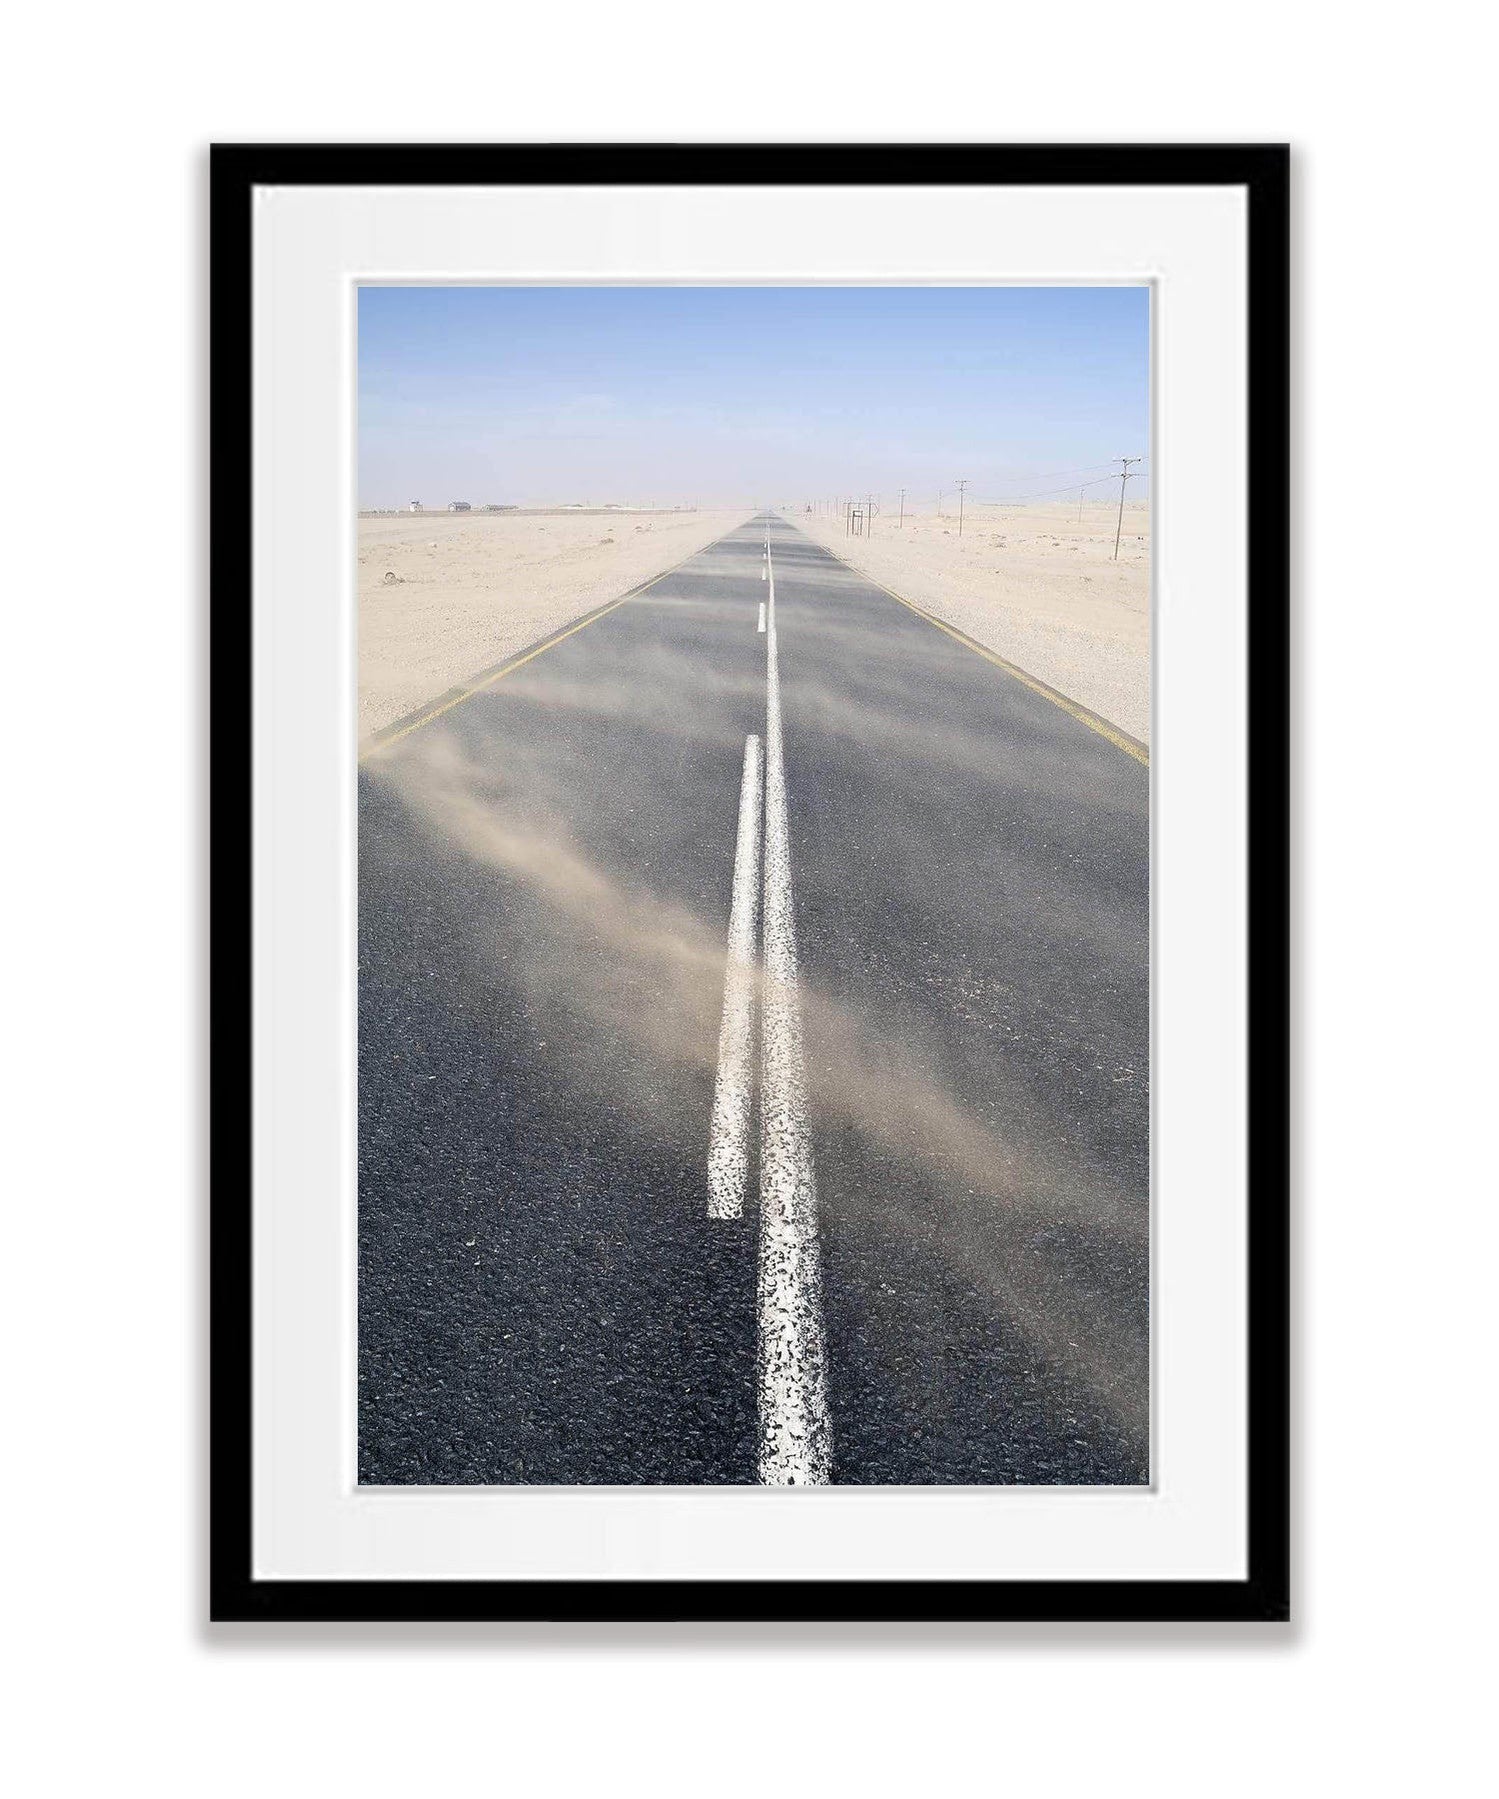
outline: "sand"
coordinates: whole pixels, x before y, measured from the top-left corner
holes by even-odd
[[[1004,507],[979,504],[965,508],[963,535],[958,538],[956,514],[908,513],[901,529],[893,512],[879,514],[869,537],[845,537],[842,520],[787,510],[785,517],[873,578],[941,618],[1140,740],[1149,742],[1149,514],[1146,506],[1126,506],[1119,562],[1112,561],[1118,507],[1092,502],[1082,512],[1075,501]]]
[[[484,668],[513,655],[688,557],[750,517],[747,510],[707,509],[695,512],[576,512],[365,516],[359,519],[360,735],[364,738]],[[786,518],[860,569],[1143,741],[1149,742],[1149,514],[1144,506],[1127,507],[1119,562],[1112,561],[1116,508],[1092,502],[1080,518],[1074,503],[968,507],[960,540],[955,515],[908,511],[903,529],[888,512],[877,517],[870,537],[845,538],[841,520],[787,510]]]
[[[692,512],[458,514],[362,516],[358,521],[359,731],[361,740],[470,676],[551,635],[573,620],[682,561],[750,517],[748,510],[703,510]]]

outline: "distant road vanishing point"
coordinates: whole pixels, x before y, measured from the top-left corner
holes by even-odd
[[[1135,1484],[1149,1480],[1149,774],[1144,749],[857,574],[782,518],[767,512],[471,692],[388,730],[359,774],[359,1476],[367,1484]]]

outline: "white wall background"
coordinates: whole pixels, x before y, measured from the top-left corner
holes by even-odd
[[[688,4],[514,12],[457,0],[439,14],[271,1],[233,11],[147,3],[25,12],[7,39],[4,528],[0,533],[9,842],[6,1065],[7,1636],[15,1657],[8,1756],[28,1793],[93,1793],[129,1782],[162,1794],[525,1791],[941,1791],[952,1785],[1091,1796],[1109,1783],[1166,1795],[1477,1790],[1493,1598],[1494,942],[1494,349],[1485,61],[1451,0],[1399,15],[1272,0],[1243,15],[1189,3],[863,13],[773,3],[745,14]],[[1297,1625],[1287,1631],[593,1631],[487,1631],[208,1633],[201,1621],[201,1209],[199,973],[205,156],[208,140],[270,138],[1291,139],[1298,153],[1301,1062]]]

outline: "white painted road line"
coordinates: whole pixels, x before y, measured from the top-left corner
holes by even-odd
[[[757,1288],[759,1337],[758,1384],[759,1430],[758,1475],[768,1485],[827,1484],[832,1476],[820,1252],[797,978],[797,960],[781,720],[773,569],[771,565],[768,609],[763,944],[760,1201],[761,1212]]]
[[[748,1172],[753,1073],[757,919],[760,881],[763,765],[761,739],[753,734],[746,738],[733,875],[727,963],[708,1156],[708,1216],[714,1219],[741,1218]]]
[[[757,629],[759,633],[765,633],[766,629],[766,610],[765,603],[761,602],[759,608],[758,626]]]
[[[762,565],[762,574],[761,576],[763,582],[768,578],[768,570],[766,566]]]

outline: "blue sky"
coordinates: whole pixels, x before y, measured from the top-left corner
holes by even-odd
[[[423,503],[780,503],[865,490],[892,496],[901,484],[926,503],[965,475],[975,498],[1025,497],[1120,456],[1148,454],[1148,291],[1143,288],[362,288],[359,303],[359,484],[363,508]]]

